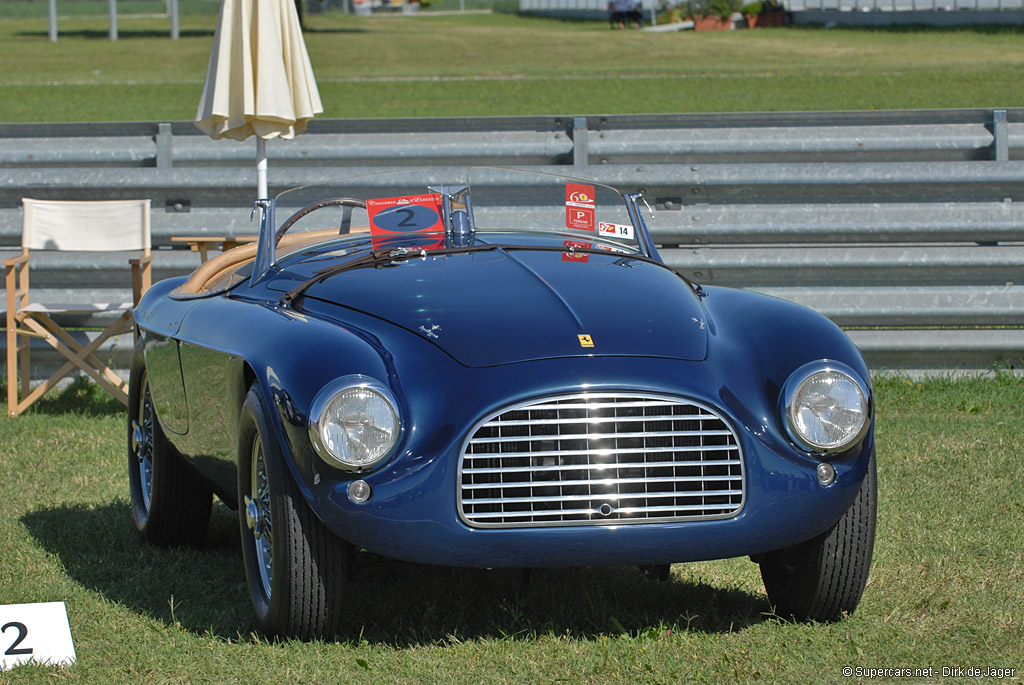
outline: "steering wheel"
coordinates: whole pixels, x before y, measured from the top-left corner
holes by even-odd
[[[275,245],[284,234],[299,220],[306,215],[316,210],[332,206],[341,206],[346,208],[339,227],[339,234],[343,235],[349,233],[352,210],[356,208],[366,209],[366,204],[363,200],[342,197],[327,199],[315,202],[300,209],[287,219],[276,232],[275,239]]]

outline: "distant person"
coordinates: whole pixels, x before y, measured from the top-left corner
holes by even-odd
[[[612,28],[625,28],[627,24],[635,28],[639,28],[641,17],[640,3],[636,0],[611,0],[608,7],[610,18]]]

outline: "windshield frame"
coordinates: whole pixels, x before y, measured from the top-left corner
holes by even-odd
[[[463,184],[427,184],[422,193],[440,195],[441,217],[445,248],[463,247],[475,233],[501,233],[519,235],[541,235],[603,244],[618,251],[640,255],[652,261],[664,263],[657,251],[640,207],[641,202],[653,217],[642,191],[627,193],[599,181],[545,171],[489,166],[469,167]],[[519,178],[550,179],[556,182],[585,184],[613,191],[623,204],[634,233],[635,245],[612,239],[597,232],[590,234],[569,227],[559,230],[479,227],[475,218],[471,179],[473,172],[482,170],[524,175]],[[278,263],[277,244],[298,218],[323,207],[340,204],[344,201],[365,203],[373,198],[327,197],[315,200],[289,213],[289,217],[278,227],[276,218],[282,208],[281,199],[296,191],[360,180],[375,179],[391,175],[422,173],[425,178],[440,172],[435,168],[409,168],[358,174],[300,186],[283,191],[271,199],[260,199],[255,202],[253,212],[260,211],[260,231],[250,283],[253,287]],[[346,233],[339,232],[338,237],[345,237]]]

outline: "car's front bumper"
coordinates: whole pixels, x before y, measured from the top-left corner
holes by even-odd
[[[358,546],[385,556],[413,562],[464,567],[527,567],[667,563],[731,557],[763,553],[802,542],[828,529],[853,502],[870,461],[873,439],[871,431],[854,450],[830,461],[836,471],[835,482],[823,487],[815,472],[820,461],[795,449],[772,424],[773,398],[755,396],[743,379],[723,380],[711,364],[645,359],[592,359],[579,361],[567,375],[564,362],[532,362],[527,375],[538,380],[524,383],[524,365],[464,371],[476,377],[456,404],[441,395],[406,403],[412,417],[401,453],[376,471],[307,483],[305,489],[317,514],[336,534]],[[725,519],[504,528],[470,527],[459,514],[459,462],[467,431],[490,413],[528,398],[557,394],[571,388],[565,378],[578,379],[582,374],[590,387],[681,395],[713,408],[732,425],[743,454],[743,507],[733,516]],[[372,487],[372,496],[366,503],[356,504],[347,495],[350,482],[359,477]],[[697,388],[719,388],[715,396]],[[671,379],[687,378],[686,389]],[[521,390],[510,397],[510,386]]]

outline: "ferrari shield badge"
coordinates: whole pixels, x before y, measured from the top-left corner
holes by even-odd
[[[585,334],[579,334],[578,339],[581,347],[586,348],[590,348],[594,347],[594,343],[591,335]]]

